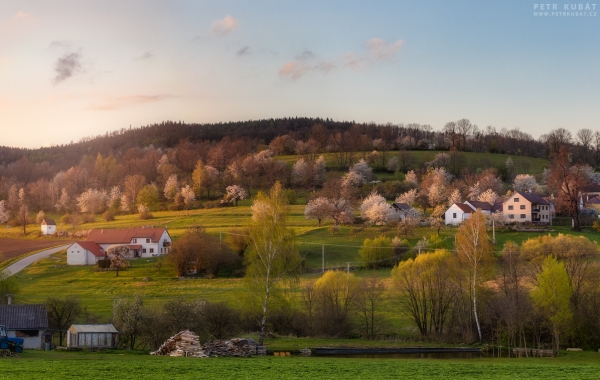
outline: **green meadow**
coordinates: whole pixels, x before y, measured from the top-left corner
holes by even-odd
[[[5,379],[23,378],[25,374],[28,379],[68,379],[72,378],[133,379],[289,379],[394,379],[402,378],[419,379],[597,379],[600,372],[600,361],[597,353],[568,353],[558,358],[496,359],[489,358],[473,359],[382,359],[362,358],[268,357],[244,359],[232,358],[220,358],[202,359],[175,357],[160,357],[130,353],[111,353],[103,354],[80,352],[29,352],[22,354],[20,358],[0,359],[0,378]]]

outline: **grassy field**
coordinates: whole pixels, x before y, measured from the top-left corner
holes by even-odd
[[[255,378],[268,379],[394,379],[399,378],[422,379],[573,379],[597,379],[600,372],[600,361],[597,353],[569,353],[557,358],[513,359],[394,359],[270,357],[244,359],[230,358],[202,359],[162,357],[119,353],[105,354],[88,353],[36,352],[28,351],[19,358],[0,359],[0,379],[69,379],[73,378],[106,379],[247,379]]]

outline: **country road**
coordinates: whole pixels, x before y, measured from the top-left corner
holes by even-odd
[[[37,253],[22,259],[12,264],[6,268],[12,275],[17,273],[41,258],[45,258],[53,254],[62,250],[66,249],[69,245],[65,245],[57,247],[48,249]]]

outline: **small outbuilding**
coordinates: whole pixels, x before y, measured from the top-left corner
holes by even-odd
[[[74,324],[67,330],[67,347],[76,348],[114,348],[116,345],[118,331],[116,329],[112,324]]]
[[[86,241],[79,241],[75,242],[67,248],[67,265],[96,265],[99,259],[105,258],[105,253],[103,249],[99,245],[94,242]]]
[[[48,235],[52,234],[56,232],[56,225],[55,220],[47,218],[43,218],[41,224],[41,231],[43,235]]]
[[[41,304],[9,304],[7,305],[0,305],[0,325],[4,325],[7,331],[8,337],[16,337],[24,339],[24,349],[44,349],[46,341],[46,333],[48,329],[48,317],[45,305]]]

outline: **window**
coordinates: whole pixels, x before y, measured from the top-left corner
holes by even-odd
[[[523,210],[527,207],[524,205],[520,205],[520,209]]]
[[[146,240],[146,243],[150,243],[150,239],[148,237]]]
[[[510,214],[508,215],[509,219],[514,219],[514,214]]]
[[[154,253],[154,249],[152,248],[150,248],[149,251],[150,253]]]
[[[457,216],[457,214],[455,213],[453,213],[453,218],[456,218]]]
[[[514,206],[513,205],[509,205],[508,208],[509,210],[513,210],[514,208]]]
[[[145,249],[147,248],[143,248],[142,251],[142,253],[146,253],[147,250]]]
[[[133,240],[132,238],[132,243],[137,243],[137,239],[135,237]]]
[[[515,199],[514,197],[514,202],[519,202],[520,200],[520,198],[516,197]]]
[[[521,219],[525,219],[526,218],[526,214],[521,214],[520,217]]]

